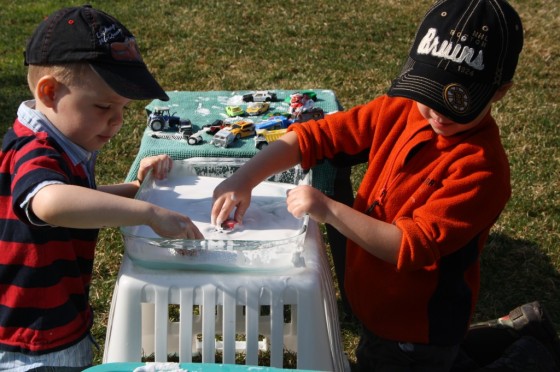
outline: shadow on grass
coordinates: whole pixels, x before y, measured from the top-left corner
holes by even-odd
[[[525,303],[537,300],[547,308],[558,330],[560,323],[560,274],[556,269],[547,254],[536,243],[521,239],[514,239],[502,234],[491,234],[482,255],[481,264],[481,291],[476,314],[477,320],[492,319],[506,314],[512,309]]]

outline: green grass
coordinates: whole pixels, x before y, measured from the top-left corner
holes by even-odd
[[[117,16],[137,37],[145,60],[162,85],[169,90],[215,90],[324,88],[334,90],[341,104],[346,108],[363,103],[384,92],[392,79],[399,71],[418,23],[431,1],[366,0],[357,2],[331,1],[294,2],[193,0],[187,1],[104,1],[90,1],[95,6]],[[513,196],[492,232],[482,263],[482,289],[475,319],[494,318],[525,302],[539,300],[544,302],[560,330],[560,107],[558,101],[560,55],[560,3],[556,0],[512,0],[524,22],[526,38],[513,90],[495,108],[495,115],[501,127],[504,144],[511,160]],[[0,137],[13,122],[19,102],[29,98],[22,59],[25,41],[42,17],[63,5],[82,5],[81,1],[23,1],[3,2],[0,16]],[[96,314],[94,334],[103,347],[111,296],[123,248],[121,237],[116,229],[103,230],[98,248],[91,297]],[[144,102],[136,102],[129,111],[121,135],[103,150],[97,168],[98,184],[122,181],[136,154],[145,123]],[[357,331],[352,324],[342,323],[345,346],[352,361]],[[355,167],[353,179],[357,185],[363,167]],[[95,358],[99,363],[102,349]]]

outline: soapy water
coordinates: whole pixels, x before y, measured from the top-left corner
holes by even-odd
[[[288,212],[286,206],[286,192],[295,185],[267,182],[263,182],[253,190],[251,204],[244,216],[242,224],[237,224],[233,230],[219,230],[211,223],[212,194],[214,189],[224,178],[197,176],[190,176],[176,177],[172,181],[166,180],[155,180],[155,186],[148,196],[146,200],[157,205],[165,207],[188,216],[199,229],[204,236],[206,240],[274,240],[286,238],[296,235],[303,225],[301,219],[297,219]],[[137,226],[135,235],[157,238],[158,236],[147,226]]]
[[[184,264],[197,264],[201,266],[250,268],[261,269],[301,265],[301,251],[306,228],[304,220],[295,218],[286,209],[286,192],[296,185],[273,182],[263,182],[253,189],[251,203],[244,216],[242,224],[237,224],[233,230],[217,229],[211,222],[212,192],[224,178],[189,175],[180,175],[164,180],[154,180],[151,189],[143,194],[142,199],[187,215],[204,235],[205,240],[164,240],[156,234],[147,226],[136,226],[126,229],[125,237],[129,254],[144,263],[159,264],[167,262],[169,267],[176,268]]]

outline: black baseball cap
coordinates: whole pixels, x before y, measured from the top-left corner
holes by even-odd
[[[28,42],[24,55],[26,65],[51,65],[76,62],[87,62],[115,92],[124,97],[137,100],[146,99],[159,99],[165,101],[169,100],[168,96],[152,75],[143,61],[134,36],[128,29],[112,16],[102,11],[94,9],[88,5],[78,7],[70,7],[59,10],[48,16],[37,28]]]
[[[430,8],[418,29],[407,60],[400,74],[392,83],[387,95],[406,97],[422,103],[458,123],[467,123],[475,119],[487,105],[499,87],[512,80],[523,45],[523,29],[519,15],[506,0],[439,0]]]

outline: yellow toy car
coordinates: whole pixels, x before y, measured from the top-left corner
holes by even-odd
[[[248,105],[246,110],[247,114],[255,116],[258,115],[265,113],[269,109],[270,105],[268,102],[256,102]]]
[[[228,129],[234,136],[236,139],[248,137],[253,136],[256,134],[255,130],[255,126],[253,122],[249,120],[243,120],[235,123]]]
[[[275,141],[287,132],[287,128],[280,129],[271,130],[263,129],[259,129],[255,138],[254,139],[255,143],[255,147],[260,150],[265,147],[270,143]]]

